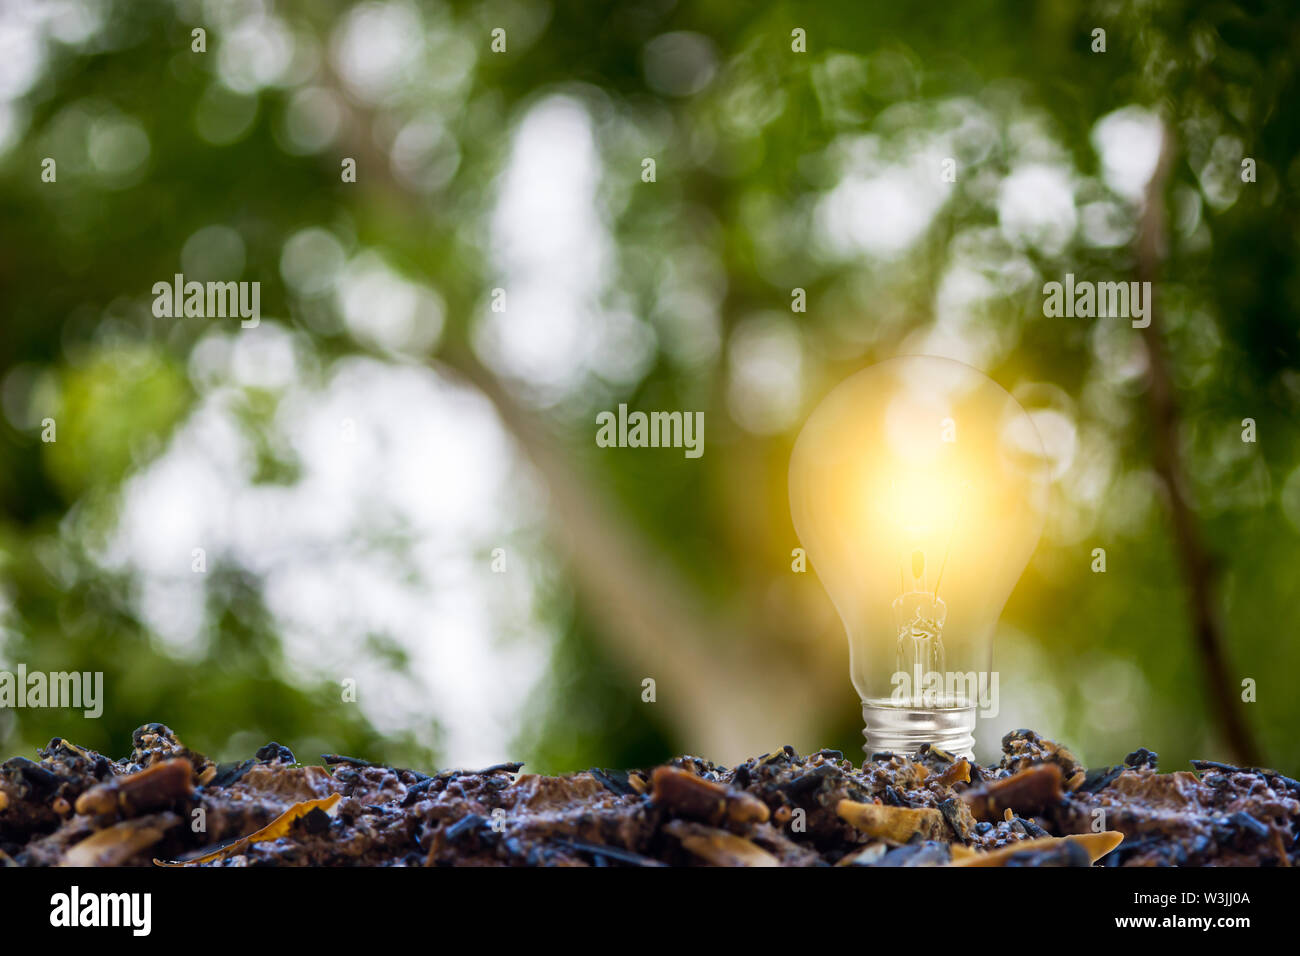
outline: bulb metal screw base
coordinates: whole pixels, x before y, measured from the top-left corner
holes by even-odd
[[[916,708],[896,705],[888,701],[878,703],[863,701],[865,744],[863,748],[868,755],[881,752],[915,754],[925,742],[956,757],[973,758],[974,738],[973,733],[976,717],[975,706]]]

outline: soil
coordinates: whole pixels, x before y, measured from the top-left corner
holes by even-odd
[[[857,766],[832,749],[801,755],[789,747],[728,768],[689,755],[643,770],[592,770],[554,777],[524,773],[520,764],[427,773],[326,754],[323,765],[300,765],[288,748],[272,742],[243,762],[221,765],[186,747],[167,726],[151,723],[134,732],[130,756],[116,761],[57,737],[32,760],[15,756],[0,766],[0,864],[146,866],[159,862],[209,866],[300,865],[633,866],[688,865],[876,866],[975,865],[1038,866],[1289,866],[1299,862],[1300,783],[1275,771],[1198,761],[1191,772],[1158,773],[1155,753],[1137,749],[1121,766],[1086,769],[1067,750],[1027,729],[1006,735],[1001,762],[984,768],[927,747],[913,757],[879,753]]]

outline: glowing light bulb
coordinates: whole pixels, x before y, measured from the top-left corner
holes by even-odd
[[[849,639],[852,681],[862,700],[867,751],[914,752],[924,741],[960,756],[972,754],[977,706],[991,711],[997,706],[998,676],[990,670],[993,627],[1042,534],[1051,472],[1034,422],[1010,394],[982,373],[955,360],[907,355],[864,369],[837,386],[812,413],[798,437],[790,460],[789,487],[792,517],[800,542],[840,615]]]

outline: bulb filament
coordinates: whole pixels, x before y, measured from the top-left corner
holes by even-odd
[[[901,593],[892,604],[898,636],[896,650],[896,672],[909,675],[911,690],[910,707],[933,706],[939,702],[924,692],[932,673],[942,678],[944,670],[944,652],[942,633],[947,614],[946,604],[937,595],[937,586],[933,592],[926,586],[925,560],[923,552],[915,551],[911,557],[911,587],[904,582]]]

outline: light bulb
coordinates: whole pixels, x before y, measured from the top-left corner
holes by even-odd
[[[904,356],[866,368],[835,387],[810,415],[795,443],[788,472],[791,513],[799,541],[839,613],[849,639],[852,683],[862,698],[867,752],[912,753],[926,742],[956,755],[972,755],[977,706],[996,707],[997,675],[991,671],[992,641],[996,621],[1038,542],[1045,518],[1051,472],[1032,419],[1010,394],[984,374],[960,362],[929,356]]]

